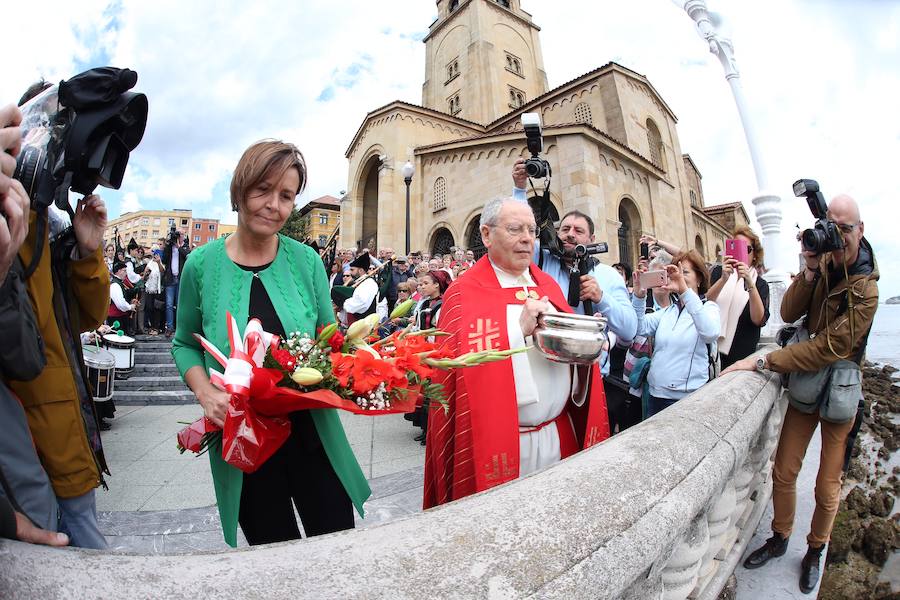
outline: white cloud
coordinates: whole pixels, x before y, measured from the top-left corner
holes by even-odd
[[[147,134],[132,159],[122,193],[133,192],[147,208],[191,207],[199,214],[233,219],[226,193],[231,171],[247,144],[267,136],[297,142],[310,164],[310,182],[298,205],[323,194],[336,195],[347,186],[346,147],[367,112],[394,99],[420,103],[425,49],[419,38],[437,14],[430,1],[389,4],[352,0],[341,2],[156,2],[85,0],[74,4],[56,0],[41,6],[55,18],[35,21],[32,7],[18,2],[6,8],[5,20],[23,25],[5,30],[4,48],[15,48],[14,60],[5,60],[0,87],[0,102],[14,101],[40,73],[53,82],[71,75],[79,65],[106,57],[114,65],[131,67],[140,73],[138,88],[151,99]],[[791,182],[800,177],[818,178],[827,196],[847,190],[861,202],[866,232],[881,260],[885,296],[900,293],[900,269],[884,268],[900,259],[900,238],[892,231],[896,184],[891,181],[900,151],[900,115],[895,106],[900,93],[900,3],[866,0],[850,3],[837,0],[708,0],[711,9],[724,13],[732,27],[738,65],[772,187],[781,195],[785,214],[784,229],[812,223],[804,202],[791,196]],[[707,203],[743,201],[751,217],[756,184],[740,121],[721,69],[685,13],[666,0],[612,3],[583,0],[521,0],[539,26],[546,69],[551,88],[612,60],[646,75],[676,113],[681,146],[701,168]],[[127,197],[106,191],[113,215],[122,210]]]
[[[134,192],[128,192],[123,195],[121,206],[121,213],[135,212],[141,210],[142,206],[136,193]]]

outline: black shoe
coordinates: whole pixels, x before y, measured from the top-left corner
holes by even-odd
[[[743,565],[746,569],[753,569],[761,567],[767,563],[772,558],[779,557],[785,554],[788,546],[788,540],[777,533],[773,532],[773,534],[762,547],[751,553],[744,562]]]
[[[101,431],[106,431],[110,429],[111,429],[111,424],[106,421],[101,419],[100,422],[99,427]]]
[[[426,436],[427,435],[423,432],[418,435],[414,437],[414,441],[424,442]]]
[[[810,546],[801,563],[801,574],[799,582],[800,589],[804,594],[808,594],[815,588],[820,576],[820,561],[824,546],[818,548],[814,548]]]

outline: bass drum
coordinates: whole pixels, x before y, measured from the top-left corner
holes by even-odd
[[[92,346],[82,346],[87,375],[95,402],[105,402],[111,400],[114,393],[115,359],[113,355],[106,350]]]

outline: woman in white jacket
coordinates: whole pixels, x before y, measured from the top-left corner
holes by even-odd
[[[715,302],[707,302],[701,298],[708,288],[710,277],[703,260],[695,250],[679,253],[667,267],[668,284],[663,288],[673,295],[673,304],[645,316],[645,299],[647,291],[640,286],[640,277],[634,277],[633,305],[638,321],[637,335],[654,335],[654,347],[648,375],[649,392],[648,417],[664,409],[699,388],[708,381],[710,345],[715,344],[720,330],[719,308]]]

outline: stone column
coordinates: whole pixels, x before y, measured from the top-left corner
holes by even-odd
[[[762,336],[771,337],[783,323],[780,314],[781,299],[789,282],[788,270],[791,266],[787,260],[781,233],[782,210],[779,196],[771,192],[767,174],[754,127],[745,100],[735,59],[732,41],[723,27],[721,16],[708,10],[706,0],[671,0],[686,12],[696,24],[700,34],[708,44],[709,50],[719,59],[732,92],[742,124],[751,157],[757,184],[757,194],[752,200],[757,220],[762,230],[762,242],[765,250],[767,271],[765,277],[770,287],[770,317]]]

